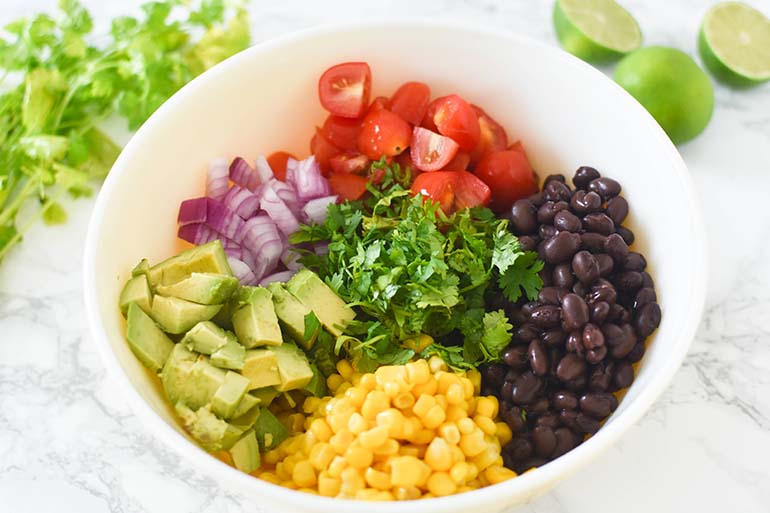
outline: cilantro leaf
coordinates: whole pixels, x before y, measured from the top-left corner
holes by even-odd
[[[483,334],[481,337],[482,343],[487,357],[487,361],[493,361],[499,359],[499,355],[512,340],[512,327],[503,309],[485,313],[483,320]]]
[[[507,299],[512,302],[518,301],[522,294],[522,289],[530,300],[535,300],[543,284],[542,280],[538,274],[545,264],[537,258],[537,252],[529,251],[520,256],[511,267],[507,269],[505,273],[501,275],[499,283]]]

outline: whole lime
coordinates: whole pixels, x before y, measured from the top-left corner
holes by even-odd
[[[652,46],[636,50],[622,59],[615,70],[614,79],[643,105],[657,121],[675,144],[686,142],[701,133],[707,125],[713,113],[714,101],[713,87],[706,73],[686,54],[678,49],[656,46]]]

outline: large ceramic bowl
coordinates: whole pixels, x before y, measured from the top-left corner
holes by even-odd
[[[157,437],[180,454],[200,472],[253,499],[255,511],[266,507],[282,511],[345,513],[383,513],[495,511],[532,499],[598,456],[646,412],[672,378],[692,340],[703,305],[706,276],[704,234],[691,180],[679,153],[650,115],[632,98],[600,72],[556,48],[514,35],[464,26],[414,22],[328,27],[294,34],[254,46],[210,70],[179,91],[148,120],[125,148],[102,188],[93,214],[85,251],[85,299],[92,336],[108,370],[135,411]],[[131,353],[124,339],[125,326],[116,303],[119,293],[134,264],[144,256],[155,262],[181,248],[175,237],[177,208],[181,200],[202,194],[206,165],[212,157],[241,155],[249,159],[282,148],[304,157],[313,127],[325,118],[316,95],[317,78],[328,66],[347,60],[369,61],[373,74],[373,96],[390,93],[406,79],[428,82],[435,96],[456,92],[490,112],[506,128],[511,140],[523,139],[535,169],[543,176],[553,172],[569,172],[587,163],[621,182],[632,209],[631,224],[649,261],[664,314],[630,390],[599,433],[574,450],[536,470],[498,485],[450,497],[397,503],[374,503],[322,498],[275,486],[235,470],[204,452],[184,435],[155,381]]]

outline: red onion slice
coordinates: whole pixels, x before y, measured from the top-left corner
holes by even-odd
[[[283,234],[288,236],[298,230],[299,226],[299,222],[285,202],[279,198],[274,189],[269,186],[262,188],[261,207],[270,217],[278,228]]]
[[[229,178],[235,183],[253,192],[260,183],[258,173],[241,157],[236,157],[229,166]]]
[[[299,161],[291,157],[287,159],[286,168],[285,182],[292,184],[294,183],[296,178],[295,176],[297,168],[299,164]]]
[[[327,218],[329,205],[336,203],[338,196],[334,195],[314,199],[307,202],[302,209],[302,219],[309,224],[323,224]]]
[[[214,199],[208,198],[206,224],[224,236],[237,242],[242,242],[244,221],[237,215],[220,202]]]
[[[192,224],[198,224],[203,223],[207,220],[208,202],[208,198],[203,197],[185,200],[180,204],[177,223],[181,226]]]
[[[243,246],[247,249],[254,255],[267,260],[277,262],[284,249],[284,243],[274,222],[266,214],[260,214],[245,222],[243,229]]]
[[[255,285],[258,281],[250,267],[245,263],[239,259],[232,257],[228,257],[227,260],[234,275],[242,285]]]
[[[205,244],[219,238],[219,234],[204,223],[193,223],[180,226],[178,230],[178,237],[181,239],[196,245]]]
[[[220,157],[212,160],[209,165],[207,174],[206,189],[206,196],[220,200],[226,195],[229,185],[229,176],[227,160]]]
[[[268,182],[274,178],[274,173],[266,159],[263,155],[259,155],[256,160],[256,173],[259,179],[259,183],[264,184]]]
[[[259,283],[260,286],[265,286],[271,283],[276,282],[285,283],[295,274],[294,271],[282,271],[263,277]]]
[[[291,184],[296,191],[300,201],[304,202],[308,200],[329,195],[331,191],[328,181],[323,176],[314,156],[311,156],[299,162],[297,167],[292,176]]]
[[[259,198],[250,191],[237,185],[233,185],[225,196],[223,200],[225,206],[245,220],[255,215],[259,208]]]

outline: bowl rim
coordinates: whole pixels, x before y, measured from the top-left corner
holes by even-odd
[[[84,251],[83,278],[84,296],[90,334],[103,363],[137,416],[141,417],[155,435],[206,474],[220,480],[228,479],[239,490],[251,487],[273,500],[304,511],[356,512],[364,506],[373,513],[387,513],[395,508],[404,513],[417,513],[427,507],[435,512],[454,511],[504,500],[512,496],[529,498],[536,495],[545,487],[567,477],[606,450],[648,410],[670,383],[694,339],[705,303],[707,270],[706,235],[699,202],[692,179],[681,156],[661,127],[633,97],[599,70],[557,47],[524,35],[496,28],[484,27],[472,22],[435,20],[423,18],[390,19],[330,23],[292,32],[260,42],[214,66],[188,83],[158,108],[129,141],[114,164],[97,197],[88,228]],[[175,108],[180,99],[209,81],[245,64],[258,55],[274,51],[285,45],[330,35],[334,32],[384,28],[420,28],[432,30],[447,30],[493,37],[545,53],[562,65],[611,83],[631,109],[640,110],[648,129],[658,138],[661,150],[667,152],[674,178],[682,182],[686,195],[687,215],[692,224],[694,243],[690,268],[694,279],[686,296],[689,300],[682,337],[673,344],[668,359],[656,370],[657,378],[640,391],[631,404],[595,435],[573,450],[541,467],[499,484],[452,496],[415,501],[401,501],[397,504],[321,497],[274,485],[242,472],[210,455],[164,421],[137,392],[110,346],[108,334],[99,313],[95,267],[105,211],[111,196],[117,192],[117,176],[126,171],[134,153],[140,149],[143,136],[159,120],[173,117]]]

